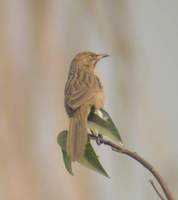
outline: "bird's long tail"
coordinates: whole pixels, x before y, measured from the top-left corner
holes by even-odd
[[[85,149],[86,144],[88,139],[87,130],[87,121],[89,109],[89,106],[82,105],[79,109],[75,111],[74,115],[70,118],[68,119],[70,120],[69,125],[69,130],[67,138],[67,152],[70,157],[71,160],[74,161],[78,161],[83,156]]]

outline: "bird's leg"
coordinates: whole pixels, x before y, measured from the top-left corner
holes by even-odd
[[[93,130],[88,128],[88,142],[90,142],[90,136],[94,136],[95,137],[96,136]]]
[[[89,134],[92,136],[96,136],[96,135],[92,129],[89,129]]]

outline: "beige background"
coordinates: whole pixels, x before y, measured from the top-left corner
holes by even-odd
[[[112,56],[98,64],[98,72],[104,83],[106,94],[106,104],[105,108],[112,116],[120,131],[126,146],[138,152],[153,164],[165,178],[176,198],[178,198],[178,150],[177,146],[178,136],[178,88],[178,13],[178,2],[174,0],[166,1],[145,0],[139,1],[115,0],[43,0],[0,0],[0,7],[0,200],[51,200],[81,200],[100,199],[104,200],[129,199],[143,200],[158,199],[148,182],[151,175],[135,162],[124,156],[111,152],[107,147],[95,147],[112,179],[107,179],[77,164],[74,166],[75,176],[71,176],[65,171],[61,154],[56,142],[57,133],[68,127],[68,120],[63,107],[63,91],[70,62],[74,55],[80,51],[89,50],[99,53],[108,53]]]

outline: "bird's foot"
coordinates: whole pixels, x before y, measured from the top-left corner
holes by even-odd
[[[96,141],[97,145],[101,145],[102,143],[103,136],[100,134],[98,134],[97,137]]]

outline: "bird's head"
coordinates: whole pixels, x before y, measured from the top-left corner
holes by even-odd
[[[76,67],[82,68],[88,70],[94,70],[98,61],[103,58],[110,56],[107,54],[96,54],[92,52],[80,52],[82,53],[78,53],[74,58],[72,62],[72,65]]]

